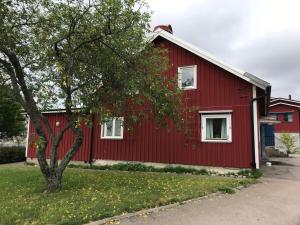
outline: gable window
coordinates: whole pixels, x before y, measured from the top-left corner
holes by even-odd
[[[103,123],[101,126],[101,138],[104,139],[123,139],[123,122],[124,118],[123,117],[120,117],[116,118],[112,118],[107,120],[107,122]]]
[[[197,87],[197,66],[195,65],[191,66],[181,67],[178,68],[178,82],[179,88],[181,88],[185,90],[192,89],[196,89]]]
[[[231,119],[231,114],[201,114],[201,122],[202,126],[201,131],[201,141],[204,142],[231,142],[232,140]]]

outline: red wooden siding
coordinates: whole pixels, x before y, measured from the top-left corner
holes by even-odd
[[[278,115],[278,120],[282,121],[281,122],[281,123],[275,125],[275,132],[278,133],[282,133],[286,132],[293,133],[299,133],[300,131],[300,125],[299,116],[300,118],[299,109],[296,107],[284,105],[278,105],[270,107],[269,112],[269,113],[276,112],[283,112],[281,113],[288,112],[292,112],[293,116],[293,121],[291,122],[284,121],[283,116],[284,115]]]
[[[83,127],[84,137],[83,143],[79,150],[73,158],[74,161],[87,161],[89,160],[90,148],[90,133],[91,129],[86,127]],[[51,126],[54,131],[55,135],[57,135],[61,128],[62,129],[67,123],[66,116],[62,113],[48,113],[44,115],[48,117],[48,119]],[[64,135],[62,140],[59,146],[58,154],[58,158],[61,159],[72,145],[74,141],[74,136],[72,132],[73,131],[68,130]],[[35,134],[35,130],[32,123],[30,123],[29,130],[29,140],[28,157],[32,158],[36,158],[36,149],[34,145],[34,140],[36,139],[37,135]],[[51,142],[50,142],[47,147],[46,151],[47,155],[47,159],[49,157]],[[56,122],[60,122],[60,126],[56,127]]]
[[[89,146],[92,144],[93,148],[93,159],[116,160],[149,162],[215,166],[245,168],[250,168],[253,154],[250,106],[250,101],[252,98],[252,85],[207,61],[176,45],[162,38],[157,38],[155,44],[168,49],[169,53],[170,68],[166,75],[170,78],[177,75],[177,68],[183,66],[197,65],[197,89],[184,91],[185,103],[187,107],[198,106],[200,111],[221,110],[232,110],[232,143],[205,143],[201,142],[201,131],[200,114],[196,112],[192,114],[192,118],[187,122],[191,130],[191,136],[186,136],[181,132],[176,130],[170,121],[167,128],[158,128],[154,122],[145,120],[135,126],[131,132],[124,129],[124,139],[120,140],[115,140],[101,139],[101,129],[96,117],[94,122],[93,135],[92,139],[93,143],[89,142],[90,128],[84,128],[84,143],[80,150],[73,160],[88,161],[88,157],[90,152]],[[60,157],[72,143],[72,135],[69,131],[65,136],[59,152]],[[63,114],[47,114],[53,127],[56,121],[65,121]],[[36,157],[34,149],[30,148],[28,154],[29,157]],[[34,131],[30,126],[30,134]]]
[[[155,124],[150,121],[144,121],[131,132],[125,131],[123,140],[105,140],[100,138],[101,134],[100,126],[95,126],[93,141],[94,149],[94,159],[101,159],[168,163],[232,167],[249,167],[252,160],[252,150],[250,116],[250,100],[252,97],[252,85],[242,80],[226,71],[199,57],[163,39],[159,39],[156,43],[168,49],[169,51],[170,67],[167,76],[171,78],[177,74],[177,68],[181,66],[197,65],[197,89],[185,91],[185,99],[187,107],[198,105],[201,111],[214,110],[232,110],[232,143],[201,143],[201,132],[200,115],[196,112],[190,122],[192,130],[192,136],[188,137],[175,130],[170,122],[168,129],[157,129]]]

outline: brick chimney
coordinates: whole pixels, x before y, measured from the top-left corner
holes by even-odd
[[[170,24],[168,25],[159,25],[155,27],[153,31],[155,32],[156,30],[160,28],[161,29],[172,34],[173,34],[173,30],[171,25]]]
[[[292,100],[292,98],[291,94],[289,94],[288,99],[291,100]]]

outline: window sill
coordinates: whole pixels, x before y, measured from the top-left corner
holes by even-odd
[[[224,140],[220,139],[212,140],[208,140],[204,139],[206,140],[201,140],[201,142],[202,142],[206,143],[204,142],[209,143],[232,143],[232,140]]]
[[[101,137],[101,139],[112,140],[123,140],[123,137]]]
[[[186,90],[196,90],[198,88],[196,87],[187,87],[186,88],[182,88],[180,89],[185,91]]]

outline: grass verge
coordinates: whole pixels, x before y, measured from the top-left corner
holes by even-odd
[[[254,182],[252,179],[239,179],[226,177],[198,176],[183,176],[174,174],[131,172],[126,173],[117,171],[97,171],[91,170],[69,169],[65,172],[63,182],[63,189],[59,192],[43,194],[44,182],[42,176],[37,168],[31,167],[25,167],[21,168],[0,168],[0,224],[10,225],[14,224],[42,225],[46,224],[69,225],[81,224],[103,218],[121,214],[127,212],[133,212],[144,208],[148,208],[186,200],[206,195],[214,192],[221,191],[225,193],[231,192],[230,190],[242,185],[248,185]]]

